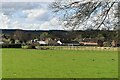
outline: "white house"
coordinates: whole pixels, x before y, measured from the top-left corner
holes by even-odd
[[[58,44],[62,45],[62,42],[61,41],[57,41]]]
[[[37,41],[38,43],[42,45],[46,45],[47,43],[44,41]]]
[[[3,44],[5,42],[1,42],[0,40],[0,44]]]

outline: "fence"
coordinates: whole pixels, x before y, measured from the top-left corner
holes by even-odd
[[[35,48],[40,49],[48,50],[46,49],[53,50],[88,50],[92,51],[92,50],[105,51],[119,51],[119,48],[117,47],[92,47],[88,46],[90,47],[84,46],[38,46]]]

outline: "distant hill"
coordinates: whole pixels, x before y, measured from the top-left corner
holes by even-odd
[[[28,33],[35,33],[48,32],[55,32],[60,33],[64,32],[62,33],[67,32],[79,32],[82,33],[80,32],[88,33],[92,33],[105,32],[112,32],[114,31],[110,31],[96,30],[83,30],[85,31],[81,30],[70,31],[62,30],[28,30],[14,29],[0,29],[0,32],[1,30],[3,34],[12,34],[17,30],[18,30]]]

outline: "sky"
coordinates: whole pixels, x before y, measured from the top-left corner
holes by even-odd
[[[55,15],[49,7],[49,5],[52,3],[50,2],[1,2],[2,6],[0,10],[0,29],[17,29],[32,30],[59,30],[57,29],[61,30],[63,29],[60,24],[57,17]]]
[[[64,27],[63,25],[64,23],[59,21],[60,14],[59,17],[58,15],[57,17],[55,13],[53,13],[51,8],[49,8],[49,5],[55,0],[33,0],[35,1],[31,0],[2,0],[2,2],[0,2],[0,29],[15,29],[32,30],[61,30],[65,29],[62,27]],[[113,14],[114,10],[113,8],[109,14],[110,14],[110,22],[113,23],[115,23],[112,21],[115,21],[113,17],[115,16]],[[89,19],[87,23],[87,24],[89,28],[89,25],[93,23],[92,20],[93,19],[97,17],[97,16],[96,14],[94,18],[92,17]],[[79,29],[83,29],[81,28],[85,27],[81,25]],[[84,0],[86,1],[88,0]],[[98,15],[99,17],[99,14]],[[85,23],[86,25],[86,22]]]

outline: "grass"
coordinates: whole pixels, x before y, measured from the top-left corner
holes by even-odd
[[[2,55],[2,59],[3,63],[2,62],[3,71],[2,76],[3,74],[3,78],[117,78],[118,76],[118,55],[117,51],[95,51],[71,50],[41,50],[23,49],[2,49],[3,53]]]

